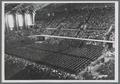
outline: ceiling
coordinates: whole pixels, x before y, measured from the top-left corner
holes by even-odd
[[[42,11],[46,11],[47,10],[48,11],[53,10],[59,7],[60,8],[61,7],[62,9],[65,5],[66,4],[69,6],[67,7],[72,7],[73,5],[77,7],[76,8],[80,9],[85,8],[93,8],[108,7],[114,7],[114,4],[112,3],[9,3],[11,4],[7,3],[5,5],[5,13],[9,13],[18,11],[23,12],[27,11],[25,10],[36,11],[42,9],[44,10]]]

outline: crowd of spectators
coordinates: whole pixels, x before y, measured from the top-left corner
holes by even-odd
[[[105,51],[104,49],[104,52],[102,54],[98,59],[93,62],[91,62],[91,64],[85,68],[82,72],[79,73],[77,77],[81,79],[81,76],[85,81],[86,79],[89,80],[87,79],[92,80],[113,80],[115,77],[115,70],[114,72],[115,64],[115,54],[114,50],[109,50]]]
[[[67,13],[64,11],[61,12],[53,17],[50,17],[47,19],[39,21],[36,21],[36,27],[35,25],[33,29],[33,27],[26,30],[19,30],[14,32],[13,30],[12,33],[17,33],[13,35],[9,33],[8,34],[8,36],[13,39],[12,37],[28,35],[32,35],[36,34],[41,35],[39,34],[51,35],[60,36],[64,36],[80,38],[86,38],[91,39],[104,40],[105,36],[106,37],[105,33],[108,31],[112,24],[113,26],[114,24],[115,17],[114,14],[114,8],[112,7],[105,7],[103,8],[85,8],[78,11],[74,10],[73,11],[73,12]],[[114,39],[114,32],[112,32],[109,39],[106,39],[113,41]],[[50,29],[47,29],[48,28]],[[6,35],[7,37],[7,34]],[[10,37],[9,35],[10,34]]]
[[[35,24],[37,25],[36,28],[30,28],[27,30],[22,30],[9,32],[6,36],[5,41],[7,42],[12,40],[13,41],[20,40],[24,39],[24,36],[27,36],[37,34],[42,34],[60,36],[64,36],[80,38],[84,38],[101,40],[105,40],[104,38],[106,37],[105,33],[108,31],[112,24],[116,24],[114,22],[114,8],[108,7],[104,8],[97,8],[87,9],[89,8],[82,9],[77,12],[69,13],[62,13],[47,21],[39,21]],[[11,60],[15,63],[19,61],[20,62],[24,63],[25,67],[29,65],[32,65],[32,67],[37,67],[38,71],[45,72],[43,71],[47,71],[51,76],[51,73],[54,77],[55,76],[60,79],[77,79],[77,76],[74,74],[72,74],[59,70],[52,69],[51,67],[48,67],[44,65],[33,63],[29,61],[19,58],[14,57],[6,54],[7,59],[5,60]],[[45,41],[51,43],[53,44],[56,43],[60,44],[60,43],[65,40],[62,39],[51,38]],[[57,65],[63,66],[62,61],[67,62],[68,57],[63,55],[63,56],[67,58],[62,60],[54,60],[56,59],[50,56],[48,57],[52,58],[53,62],[57,63],[61,63]],[[110,35],[108,39],[107,40],[115,41],[114,40],[114,32],[110,32]],[[97,43],[98,42],[93,42],[89,41],[85,43],[88,44],[92,44],[96,45]],[[81,60],[83,61],[77,60],[79,61],[77,65],[79,66],[82,62],[83,65],[85,61],[88,62],[85,60]],[[72,70],[73,68],[73,66],[69,65],[65,67],[71,67]],[[68,64],[72,64],[70,61]],[[69,30],[71,29],[76,29],[74,30]],[[71,61],[76,61],[72,59]],[[54,31],[52,28],[55,28]],[[47,28],[51,28],[51,29],[47,29]],[[71,41],[69,42],[73,42],[75,41]],[[62,62],[57,62],[60,61]],[[67,41],[66,43],[68,43]],[[66,15],[67,14],[69,15]],[[77,67],[76,68],[77,70]]]
[[[32,62],[21,58],[16,57],[11,55],[5,54],[5,62],[9,62],[11,64],[15,64],[19,66],[21,66],[21,68],[26,69],[29,67],[29,71],[28,69],[26,73],[22,73],[21,71],[21,74],[28,75],[27,73],[30,73],[28,74],[33,73],[47,73],[49,74],[45,77],[43,78],[48,78],[49,75],[51,78],[58,79],[58,80],[61,79],[65,80],[68,79],[72,79],[70,80],[75,79],[76,75],[75,74],[71,74],[60,70],[59,69],[55,69],[45,65],[34,63],[36,62]],[[16,77],[18,79],[24,78],[24,76],[22,75],[20,75]],[[25,79],[29,79],[27,78],[32,79],[33,77],[34,76],[29,77],[31,76],[27,77],[27,75]],[[42,74],[39,74],[40,76],[36,79],[40,79],[38,78],[42,76]],[[14,76],[13,74],[12,78],[16,78]],[[15,66],[11,67],[14,68],[14,67]],[[8,66],[7,64],[6,67]],[[11,79],[10,77],[9,79]]]
[[[104,40],[105,34],[108,30],[113,23],[114,25],[114,8],[109,7],[107,8],[100,8],[86,9],[79,11],[79,12],[64,16],[63,15],[59,15],[59,18],[52,19],[54,20],[47,26],[45,27],[48,28],[50,29],[46,29],[42,34],[52,35],[63,36],[77,37],[82,38],[86,38],[95,39]],[[114,34],[112,34],[112,38],[114,38]],[[71,29],[76,29],[74,30],[69,30]],[[89,11],[84,11],[84,10],[88,10]],[[53,27],[54,29],[54,30],[52,29]],[[69,17],[66,17],[67,16]]]
[[[37,79],[40,79],[38,78],[43,76],[42,75],[41,73],[47,73],[46,77],[44,74],[44,78],[46,78],[50,77],[52,80],[52,78],[57,79],[62,79],[64,80],[69,79],[74,80],[72,79],[83,80],[83,79],[86,80],[90,79],[97,80],[95,79],[99,80],[104,79],[102,80],[109,79],[107,80],[112,79],[114,79],[114,55],[115,55],[114,51],[109,51],[111,50],[103,52],[101,56],[99,57],[98,58],[98,59],[93,62],[88,66],[84,66],[85,69],[81,72],[75,73],[77,74],[72,74],[65,71],[60,70],[62,69],[56,68],[56,69],[49,66],[38,63],[32,62],[28,60],[21,58],[16,57],[16,56],[5,54],[5,59],[6,67],[8,66],[7,63],[8,62],[10,64],[14,64],[18,66],[19,66],[27,71],[26,73],[22,72],[19,74],[29,75],[31,73],[39,73],[39,75]],[[23,77],[23,75],[17,75],[17,79],[20,79],[22,78],[29,79],[27,78],[31,79],[35,77],[33,76],[29,76]],[[61,65],[65,64],[63,62],[67,62],[68,57],[65,61],[65,58],[64,61],[62,62],[58,62],[61,60],[57,60],[51,59],[52,60],[50,61],[54,61],[54,63],[61,63]],[[88,62],[87,60],[83,60],[82,59],[83,63],[82,62],[77,64],[76,68],[76,70],[78,66],[82,64],[81,63],[83,64]],[[65,66],[67,67],[71,66],[71,68],[72,70],[74,66],[73,62],[72,65]],[[53,58],[51,57],[50,57],[47,59],[51,60],[49,58]],[[15,78],[13,74],[12,78]],[[70,60],[73,61],[74,61],[74,59]],[[14,67],[15,66],[11,67],[14,68]],[[65,57],[64,55],[63,57]],[[10,77],[9,79],[11,79]]]

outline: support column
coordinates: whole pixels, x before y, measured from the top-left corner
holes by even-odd
[[[26,29],[25,17],[25,13],[22,14],[23,18],[23,29]]]
[[[15,26],[14,24],[14,28],[17,32],[19,29],[18,24],[18,20],[16,12],[14,15],[14,20]]]
[[[10,31],[8,23],[8,18],[6,13],[5,15],[5,25],[4,23],[5,27],[5,32],[9,32]]]
[[[28,29],[27,22],[26,13],[24,13],[24,19],[25,29]]]
[[[32,13],[33,18],[32,16],[33,24],[34,26],[35,24],[35,16],[36,12],[35,9]]]

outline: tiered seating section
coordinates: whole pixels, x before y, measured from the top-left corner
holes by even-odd
[[[54,16],[54,19],[53,17],[51,22],[51,20],[47,20],[49,21],[44,23],[44,20],[42,24],[48,24],[48,25],[45,26],[45,28],[49,28],[50,29],[46,29],[43,33],[41,31],[40,34],[54,35],[61,36],[80,37],[78,38],[89,38],[103,40],[105,36],[106,31],[107,32],[111,25],[114,25],[114,8],[110,7],[105,7],[107,8],[97,8],[89,9],[85,8],[87,9],[82,9],[76,12],[69,13],[65,13],[63,12],[62,14]],[[53,30],[52,28],[56,28],[56,31],[55,29]],[[77,29],[75,30],[70,30],[71,29]],[[51,23],[49,24],[47,23]],[[67,30],[68,28],[69,30]]]
[[[82,38],[86,38],[101,39],[103,40],[105,35],[104,35],[113,23],[114,26],[114,8],[109,7],[107,8],[94,8],[86,9],[88,8],[82,9],[76,12],[66,13],[61,13],[58,15],[53,17],[53,18],[46,20],[45,20],[38,22],[37,28],[28,29],[26,32],[26,30],[22,30],[14,32],[14,30],[12,33],[6,34],[6,38],[5,51],[7,54],[15,56],[26,59],[32,61],[33,61],[39,64],[42,64],[59,69],[64,70],[71,73],[78,73],[91,63],[91,62],[95,60],[100,56],[101,56],[103,48],[101,45],[89,45],[83,44],[82,45],[81,41],[71,40],[68,41],[64,39],[54,39],[56,38],[49,39],[44,42],[39,44],[35,44],[32,40],[25,37],[26,36],[37,34],[43,34],[61,36],[75,37]],[[111,37],[109,40],[114,40],[114,33],[113,31]],[[53,43],[55,42],[59,42],[57,44]],[[71,29],[76,29],[74,30],[69,30]],[[52,29],[47,29],[47,28],[51,28]],[[73,45],[72,43],[73,41]]]

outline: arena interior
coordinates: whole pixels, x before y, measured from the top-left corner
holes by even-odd
[[[5,80],[62,80],[114,80],[114,73],[115,49],[114,45],[115,37],[115,3],[5,3]]]

